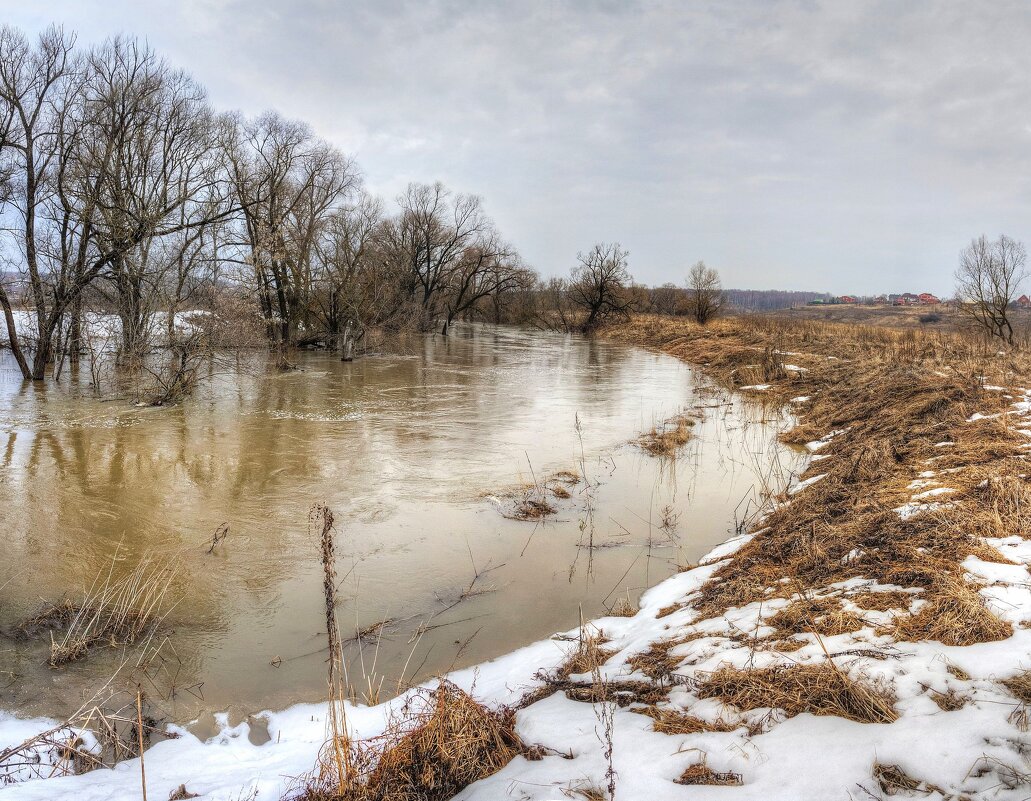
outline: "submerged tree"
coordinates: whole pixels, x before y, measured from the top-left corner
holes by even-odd
[[[699,261],[690,270],[687,281],[688,297],[688,307],[691,314],[700,325],[705,325],[719,314],[725,303],[725,297],[718,272],[714,269],[706,266],[703,261]]]
[[[1017,296],[1018,288],[1028,275],[1026,267],[1027,254],[1023,244],[1004,235],[992,242],[983,235],[972,242],[961,254],[959,267],[956,274],[959,309],[989,335],[1013,344],[1014,333],[1008,310]]]
[[[568,293],[573,306],[582,313],[583,318],[580,327],[584,332],[592,332],[605,321],[615,319],[627,319],[633,307],[633,300],[630,291],[632,280],[628,265],[628,252],[617,243],[599,243],[586,253],[578,254],[578,264],[573,268],[568,288]]]
[[[84,353],[96,357],[96,337],[84,323],[91,311],[119,318],[105,332],[103,349],[117,351],[117,363],[142,366],[163,312],[167,347],[183,349],[197,324],[176,326],[176,314],[233,309],[249,337],[254,331],[247,303],[262,317],[272,347],[354,344],[370,328],[448,329],[457,320],[479,316],[502,321],[506,304],[526,306],[536,278],[483,210],[479,197],[454,192],[439,184],[410,184],[393,213],[364,192],[356,163],[302,123],[268,112],[254,119],[212,112],[202,87],[138,40],[118,36],[93,49],[77,50],[74,37],[53,26],[32,40],[10,26],[0,26],[0,260],[0,306],[11,350],[25,379],[41,379]],[[224,342],[234,328],[213,326],[213,341]]]

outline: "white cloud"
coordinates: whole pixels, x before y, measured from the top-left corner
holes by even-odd
[[[309,121],[319,132],[358,156],[371,186],[390,198],[410,179],[442,181],[481,195],[507,235],[545,272],[565,271],[577,252],[597,240],[619,240],[630,249],[636,275],[651,283],[681,279],[687,265],[701,257],[723,271],[727,285],[863,292],[929,289],[948,294],[957,253],[969,238],[982,232],[1031,239],[1031,200],[1027,184],[1031,146],[1031,18],[1020,5],[951,2],[757,2],[732,4],[579,2],[493,3],[234,0],[49,2],[46,9],[0,0],[4,19],[31,30],[57,19],[94,42],[113,32],[138,33],[208,86],[214,103],[254,113],[269,106]]]

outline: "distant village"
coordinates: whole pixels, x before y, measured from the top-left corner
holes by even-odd
[[[871,297],[865,297],[846,295],[827,298],[817,298],[809,301],[806,305],[813,306],[840,305],[920,306],[935,306],[939,305],[952,306],[958,305],[961,301],[953,300],[943,300],[931,293],[923,293],[917,294],[906,292],[907,293],[882,295]],[[1025,294],[1014,301],[1013,305],[1019,308],[1031,308],[1031,298]]]

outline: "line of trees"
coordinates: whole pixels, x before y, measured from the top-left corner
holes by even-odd
[[[253,119],[213,111],[201,86],[138,41],[118,37],[88,51],[76,48],[75,37],[53,26],[33,41],[12,27],[0,27],[0,204],[3,232],[0,302],[11,349],[25,378],[42,379],[50,368],[77,361],[83,348],[83,323],[90,306],[115,312],[120,320],[119,358],[140,358],[160,332],[174,343],[176,311],[218,305],[225,292],[248,294],[269,342],[278,347],[320,343],[352,347],[371,326],[447,329],[458,318],[487,310],[500,317],[503,306],[538,280],[484,212],[480,198],[456,193],[439,184],[410,184],[391,211],[365,190],[356,162],[301,124],[270,112]],[[18,325],[16,306],[30,309],[31,326]]]
[[[601,243],[580,254],[568,277],[541,281],[487,215],[479,197],[455,192],[440,184],[412,184],[389,206],[366,191],[356,162],[302,124],[270,111],[254,118],[213,110],[201,85],[136,39],[117,37],[88,50],[77,47],[74,35],[52,26],[34,40],[6,25],[0,29],[0,302],[9,346],[25,378],[39,380],[90,351],[91,321],[100,313],[117,316],[115,355],[120,363],[139,366],[158,341],[170,348],[180,376],[198,353],[198,324],[181,325],[181,314],[208,310],[207,336],[217,318],[219,340],[266,342],[278,351],[316,344],[338,348],[346,359],[370,330],[437,330],[446,335],[455,320],[475,318],[592,332],[605,322],[627,318],[632,309],[691,315],[704,324],[726,304],[717,273],[701,263],[692,268],[687,286],[648,288],[633,284],[627,251],[617,243]]]

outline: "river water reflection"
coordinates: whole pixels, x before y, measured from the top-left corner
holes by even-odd
[[[118,556],[117,569],[128,569],[146,554],[181,552],[182,567],[170,594],[177,602],[152,644],[161,648],[148,679],[173,718],[186,721],[203,709],[230,709],[234,716],[323,696],[325,684],[322,582],[316,537],[307,524],[311,505],[323,501],[336,513],[341,628],[345,637],[380,621],[390,621],[363,647],[348,645],[351,679],[375,672],[389,695],[401,673],[416,678],[481,661],[576,625],[580,615],[597,616],[623,596],[635,601],[640,592],[725,539],[762,481],[781,482],[797,458],[775,440],[787,419],[758,405],[708,389],[686,365],[672,358],[613,343],[514,329],[467,326],[422,341],[414,354],[373,356],[345,364],[326,354],[303,354],[294,373],[267,373],[250,357],[236,370],[220,370],[183,404],[172,408],[137,408],[123,400],[98,401],[68,386],[37,388],[22,385],[8,369],[0,386],[0,525],[5,539],[0,575],[0,625],[7,630],[46,601],[76,594]],[[84,691],[112,672],[125,655],[108,650],[56,671],[44,665],[49,642],[0,639],[0,709],[59,716],[78,708]],[[585,520],[582,484],[544,525],[505,519],[489,496],[552,472],[584,469],[592,485],[593,521]],[[705,413],[683,455],[674,462],[656,460],[628,443],[636,434],[689,406]],[[230,527],[226,540],[209,555],[206,542],[222,522]],[[584,548],[586,530],[597,548]]]

